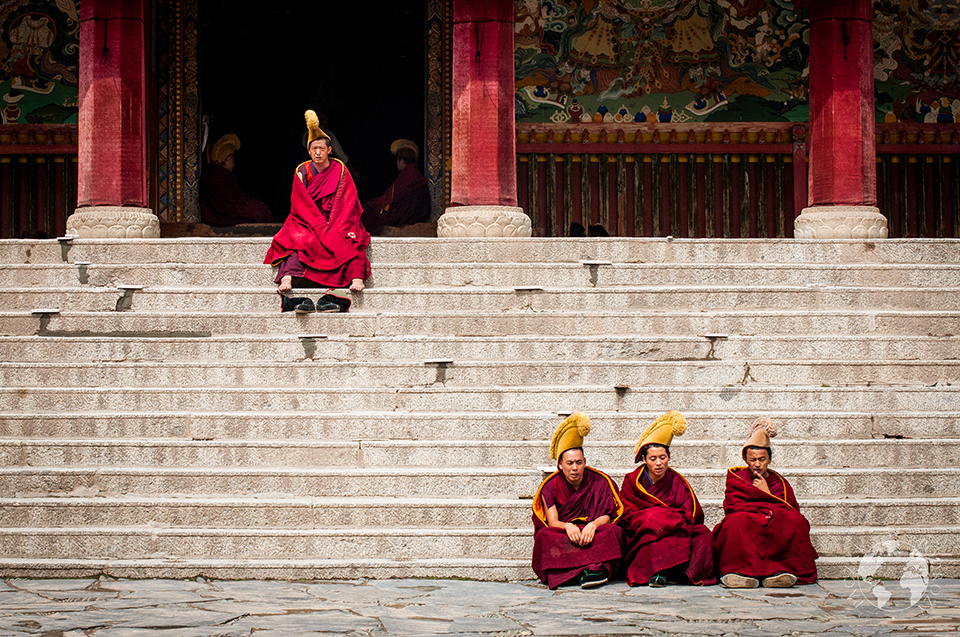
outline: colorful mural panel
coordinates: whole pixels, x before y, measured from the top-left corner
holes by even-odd
[[[4,124],[52,124],[77,123],[78,115],[79,19],[77,2],[73,0],[38,1],[6,0],[0,2],[0,120]]]
[[[807,91],[808,21],[794,9],[792,0],[516,0],[515,12],[516,109],[518,122],[597,122],[806,121],[808,116]]]
[[[879,122],[960,123],[960,4],[955,0],[874,0],[874,46],[876,103]]]

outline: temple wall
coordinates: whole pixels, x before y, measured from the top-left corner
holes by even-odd
[[[78,123],[79,17],[76,0],[59,0],[55,2],[20,0],[9,0],[0,4],[0,116],[3,124],[51,124]]]
[[[517,0],[515,12],[516,107],[519,123],[616,122],[759,122],[808,120],[808,12],[797,12],[790,0]],[[877,121],[960,123],[960,7],[955,3],[913,2],[902,0],[874,1],[874,46]]]

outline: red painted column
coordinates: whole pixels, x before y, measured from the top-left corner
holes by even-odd
[[[453,65],[453,82],[451,200],[453,205],[488,205],[517,206],[515,138],[514,73],[514,0],[454,0]]]
[[[876,205],[876,175],[874,77],[871,0],[832,0],[831,2],[810,2],[810,114],[811,124],[810,147],[809,205]]]
[[[145,0],[84,0],[80,5],[81,28],[80,35],[78,185],[78,207],[99,206],[129,206],[143,208],[147,207],[146,116],[146,32],[147,4]]]

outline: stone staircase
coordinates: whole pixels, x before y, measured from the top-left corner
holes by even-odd
[[[935,240],[823,241],[560,239],[375,239],[370,251],[375,276],[348,314],[281,315],[269,267],[261,265],[266,238],[146,240],[0,241],[0,569],[4,576],[62,577],[103,573],[131,577],[294,578],[406,577],[532,578],[530,499],[549,465],[548,438],[566,413],[583,410],[595,423],[586,448],[589,463],[623,480],[636,438],[653,418],[671,408],[686,413],[690,430],[675,442],[672,463],[692,481],[712,526],[720,519],[725,468],[737,463],[746,428],[758,415],[771,416],[780,426],[773,465],[789,477],[812,524],[821,577],[856,576],[860,557],[881,541],[894,539],[934,559],[937,575],[960,577],[960,242]]]

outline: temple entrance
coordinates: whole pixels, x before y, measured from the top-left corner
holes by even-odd
[[[397,176],[396,162],[388,150],[393,139],[408,138],[423,148],[425,99],[425,8],[423,0],[396,0],[383,9],[364,11],[356,5],[325,3],[321,7],[294,2],[260,3],[255,11],[240,11],[231,0],[200,0],[200,94],[202,114],[209,119],[209,147],[223,134],[236,133],[242,144],[236,155],[235,174],[248,193],[265,201],[279,222],[288,214],[290,185],[295,166],[308,158],[301,142],[305,127],[303,113],[309,108],[325,115],[349,160],[361,201],[380,195]]]

